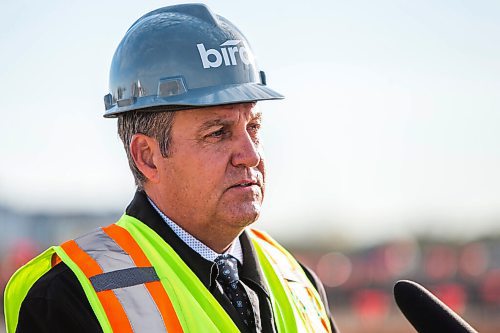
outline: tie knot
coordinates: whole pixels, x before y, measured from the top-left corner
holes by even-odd
[[[232,256],[227,254],[223,254],[215,259],[215,262],[218,266],[219,273],[217,279],[220,283],[228,285],[237,282],[239,279],[238,272],[237,259]]]

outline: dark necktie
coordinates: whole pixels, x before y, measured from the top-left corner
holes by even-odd
[[[223,288],[225,294],[229,299],[245,323],[249,328],[253,328],[255,325],[253,310],[247,294],[242,284],[239,280],[238,271],[238,264],[237,259],[232,256],[227,254],[223,254],[215,259],[216,264],[218,265],[219,273],[217,277],[217,280]]]

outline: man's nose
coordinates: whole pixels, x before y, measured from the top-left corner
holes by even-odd
[[[257,167],[259,164],[261,159],[260,150],[259,152],[260,147],[258,143],[256,143],[248,133],[246,133],[241,135],[235,143],[231,163],[232,161],[233,166],[240,167],[238,166],[253,167]]]

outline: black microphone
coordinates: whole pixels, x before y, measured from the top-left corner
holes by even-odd
[[[474,329],[470,325],[430,292],[420,285],[415,282],[407,280],[401,280],[396,283],[394,287],[394,294],[395,300],[400,310],[408,320],[419,333],[479,333]]]

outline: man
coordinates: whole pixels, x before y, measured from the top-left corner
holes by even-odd
[[[234,25],[222,17],[214,15],[204,5],[190,4],[161,8],[142,17],[129,29],[114,55],[110,75],[110,94],[105,96],[106,117],[118,117],[118,133],[123,142],[138,189],[133,200],[118,223],[94,231],[46,251],[15,273],[6,290],[6,324],[8,332],[266,332],[335,332],[323,287],[313,273],[299,265],[291,255],[267,235],[247,227],[258,218],[265,190],[265,169],[260,140],[261,115],[256,106],[257,101],[283,98],[266,86],[264,73],[257,70],[248,41]]]

